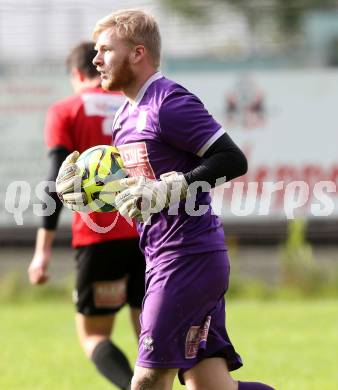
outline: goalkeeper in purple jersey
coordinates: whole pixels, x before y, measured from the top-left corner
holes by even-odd
[[[273,388],[258,382],[241,382],[233,380],[229,372],[242,366],[241,358],[236,352],[226,331],[224,295],[228,287],[230,266],[221,223],[211,210],[209,190],[217,184],[245,174],[247,170],[247,159],[222,127],[211,116],[197,97],[180,85],[166,78],[159,72],[161,40],[157,23],[152,16],[137,10],[120,10],[109,15],[96,23],[93,34],[98,54],[93,61],[101,75],[102,87],[110,91],[122,91],[128,98],[116,115],[113,127],[113,142],[118,148],[130,177],[120,181],[120,193],[115,200],[119,212],[127,218],[137,218],[140,237],[140,245],[146,257],[146,294],[143,302],[138,356],[131,389],[171,389],[176,373],[188,389],[233,390],[265,390]],[[79,154],[73,153],[63,163],[57,181],[57,191],[68,208],[79,210],[87,201],[84,194],[75,190],[79,172],[74,163]]]

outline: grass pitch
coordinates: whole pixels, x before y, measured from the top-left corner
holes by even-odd
[[[338,376],[336,365],[338,357],[338,318],[337,301],[321,301],[274,301],[268,302],[246,301],[232,301],[228,303],[227,313],[227,326],[233,342],[238,352],[242,355],[244,367],[234,373],[234,377],[243,380],[260,380],[275,386],[277,390],[337,390]],[[93,366],[84,356],[78,344],[73,321],[73,308],[71,303],[53,300],[44,302],[1,303],[0,342],[0,388],[7,390],[109,390],[114,388],[98,374]],[[128,320],[128,312],[124,309],[118,318],[114,335],[114,341],[124,349],[132,361],[136,356],[136,342]],[[184,388],[175,381],[175,390]]]

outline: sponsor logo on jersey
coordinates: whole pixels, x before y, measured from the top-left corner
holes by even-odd
[[[81,95],[84,104],[84,108],[86,116],[100,116],[104,117],[109,116],[114,117],[117,111],[125,99],[122,95],[116,95],[93,93],[85,93]]]
[[[211,316],[207,316],[205,322],[200,326],[191,326],[187,334],[185,348],[185,359],[192,359],[196,357],[199,349],[203,349],[205,348],[209,330],[211,320]]]
[[[79,300],[79,295],[77,290],[75,288],[72,293],[72,299],[74,304],[77,304]]]
[[[95,282],[93,286],[94,297],[94,301],[95,307],[100,308],[115,308],[119,307],[125,303],[127,298],[127,279],[123,278],[115,281],[105,281]]]
[[[149,161],[147,147],[145,142],[138,142],[118,146],[118,149],[122,158],[124,166],[128,172],[129,176],[135,177],[136,176],[143,176],[149,179],[155,179],[155,175],[153,170]]]
[[[146,336],[143,340],[143,347],[145,350],[152,351],[154,350],[154,341],[152,337],[148,336]]]
[[[140,110],[136,126],[136,131],[140,133],[145,129],[146,125],[148,112],[144,110]]]

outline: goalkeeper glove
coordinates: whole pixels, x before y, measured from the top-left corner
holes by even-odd
[[[56,191],[60,199],[65,206],[73,210],[80,211],[85,211],[86,209],[87,200],[84,192],[81,191],[81,183],[82,179],[79,167],[75,164],[79,156],[79,151],[74,151],[65,159],[60,168],[56,180]]]
[[[118,194],[115,199],[116,209],[126,218],[136,218],[138,221],[147,223],[151,215],[157,213],[187,197],[188,185],[184,176],[176,172],[170,172],[160,176],[160,180],[150,180],[144,177],[133,177],[120,180],[120,183],[125,189]]]

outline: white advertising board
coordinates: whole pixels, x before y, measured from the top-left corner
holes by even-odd
[[[223,126],[246,154],[249,164],[249,169],[247,174],[222,190],[217,190],[214,199],[215,208],[226,218],[243,216],[242,221],[252,218],[291,218],[295,216],[318,217],[338,217],[338,198],[337,194],[338,172],[338,72],[325,70],[298,70],[294,71],[264,71],[247,73],[235,72],[176,73],[175,78],[199,96],[208,109]],[[268,194],[274,189],[272,196]]]
[[[272,220],[290,218],[296,216],[338,218],[338,198],[337,193],[338,171],[338,72],[325,70],[269,71],[247,73],[224,71],[200,71],[168,73],[168,77],[175,79],[200,97],[207,108],[224,127],[247,155],[249,166],[248,172],[244,177],[220,187],[215,191],[213,204],[216,213],[221,214],[224,219],[236,218],[239,223],[256,219]],[[35,193],[36,186],[47,175],[47,160],[43,142],[43,129],[45,114],[49,104],[71,93],[67,76],[61,72],[45,72],[36,72],[0,77],[1,144],[0,167],[1,176],[0,191],[0,226],[12,226],[18,224],[8,206],[15,208],[19,200],[25,199],[26,207],[22,210],[22,225],[38,225],[39,217],[34,211],[34,204],[40,202]],[[23,186],[12,198],[7,191],[12,181],[27,181],[29,186]],[[68,223],[71,214],[66,211],[62,219]]]
[[[40,205],[41,201],[37,195],[39,184],[42,180],[46,180],[48,169],[47,151],[44,145],[44,134],[43,130],[46,112],[50,104],[63,97],[71,94],[71,89],[68,77],[65,73],[53,68],[36,67],[31,69],[27,66],[16,70],[9,69],[9,74],[5,73],[0,76],[0,124],[1,138],[0,171],[1,175],[0,188],[0,227],[12,227],[17,225],[25,227],[30,225],[39,226],[40,222],[40,217],[35,205]],[[63,213],[62,220],[69,221],[71,212],[67,210]]]

